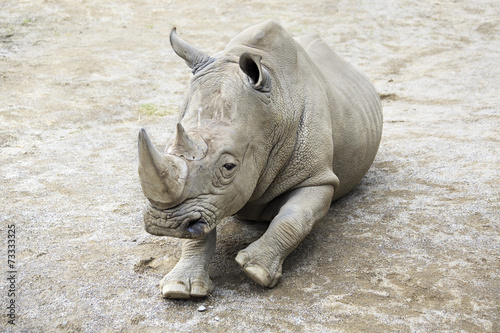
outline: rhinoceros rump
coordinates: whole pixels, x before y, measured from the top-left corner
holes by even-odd
[[[225,217],[235,215],[241,219],[271,222],[262,237],[237,254],[236,260],[248,276],[262,286],[274,287],[280,279],[283,260],[327,213],[331,202],[351,190],[367,172],[378,150],[382,128],[382,111],[378,96],[373,86],[366,77],[336,55],[319,36],[310,35],[293,39],[277,22],[269,21],[246,29],[234,38],[222,52],[209,56],[191,46],[177,36],[175,28],[171,32],[170,41],[174,50],[192,70],[193,75],[175,132],[163,154],[157,151],[144,129],[139,133],[139,174],[143,191],[148,200],[144,213],[145,229],[151,234],[184,238],[181,258],[172,271],[165,276],[160,285],[163,296],[173,298],[201,297],[209,294],[214,288],[206,269],[215,249],[217,224]]]

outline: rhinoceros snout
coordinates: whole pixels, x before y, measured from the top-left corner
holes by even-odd
[[[154,235],[196,239],[204,237],[211,229],[211,224],[200,212],[194,211],[190,211],[186,212],[181,206],[176,209],[161,210],[148,203],[144,207],[143,213],[145,226],[146,231]]]

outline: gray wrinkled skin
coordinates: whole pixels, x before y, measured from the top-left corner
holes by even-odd
[[[139,173],[143,191],[148,200],[144,213],[145,228],[150,234],[184,238],[181,259],[171,272],[160,283],[162,296],[172,298],[202,297],[211,293],[214,287],[206,269],[215,249],[217,224],[225,217],[235,215],[241,219],[271,222],[262,237],[237,254],[236,260],[250,278],[262,286],[273,287],[280,281],[283,260],[327,213],[331,202],[351,190],[367,172],[378,150],[382,128],[382,111],[378,96],[373,86],[366,77],[340,58],[317,36],[305,36],[294,39],[276,22],[268,21],[247,29],[234,38],[222,52],[210,57],[177,37],[175,29],[171,32],[171,43],[174,50],[192,70],[193,76],[175,133],[164,153],[158,152],[143,129],[139,135]]]

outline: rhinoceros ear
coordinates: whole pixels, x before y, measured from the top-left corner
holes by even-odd
[[[269,73],[262,67],[261,62],[262,56],[248,53],[244,53],[240,56],[239,63],[240,69],[246,74],[248,78],[254,89],[264,92],[270,91],[271,81]]]
[[[186,64],[192,69],[192,73],[194,74],[201,69],[207,65],[213,62],[215,59],[200,51],[195,48],[177,36],[176,27],[174,27],[170,34],[170,42],[173,49],[176,54],[180,57],[185,60]]]

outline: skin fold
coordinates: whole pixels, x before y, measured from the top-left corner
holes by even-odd
[[[269,21],[248,28],[234,38],[222,52],[209,57],[178,37],[174,27],[170,38],[173,49],[184,60],[193,73],[186,99],[182,107],[175,133],[162,154],[157,150],[143,129],[139,135],[139,173],[144,194],[148,200],[144,213],[146,231],[156,235],[183,238],[181,260],[160,282],[162,296],[170,298],[202,297],[212,293],[214,286],[206,270],[215,250],[217,224],[225,217],[235,215],[241,219],[271,222],[262,237],[237,254],[236,261],[250,278],[264,287],[274,287],[280,280],[283,261],[309,233],[315,224],[324,218],[332,202],[356,186],[372,164],[380,142],[382,127],[382,111],[377,93],[367,78],[333,52],[320,37],[312,35],[293,38],[277,22]]]

